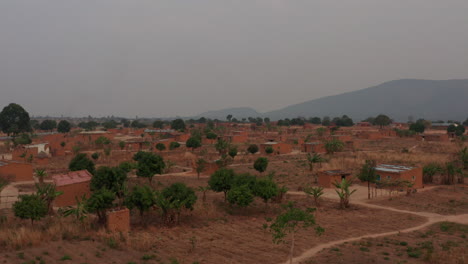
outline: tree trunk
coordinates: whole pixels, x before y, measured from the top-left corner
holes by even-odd
[[[370,190],[371,192],[370,187],[370,181],[368,181],[368,199],[371,199],[370,194],[371,196]]]
[[[293,255],[295,243],[295,241],[294,230],[292,233],[292,241],[290,251],[290,262],[288,263],[292,264],[293,262]]]

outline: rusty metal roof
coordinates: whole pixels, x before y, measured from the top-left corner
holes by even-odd
[[[77,183],[86,182],[91,180],[92,176],[87,170],[81,170],[79,171],[75,171],[69,172],[65,174],[60,174],[52,176],[53,181],[56,186],[61,186],[73,184]]]

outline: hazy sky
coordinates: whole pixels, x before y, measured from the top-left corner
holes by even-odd
[[[320,97],[364,88],[394,79],[409,78],[434,79],[468,78],[468,1],[433,0],[180,0],[55,0],[0,0],[0,108],[11,102],[20,103],[33,115],[105,116],[109,115],[157,117],[194,115],[204,111],[231,107],[248,106],[263,112]]]

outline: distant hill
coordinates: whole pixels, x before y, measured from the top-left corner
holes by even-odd
[[[235,118],[239,119],[251,117],[258,117],[262,115],[262,114],[251,108],[245,107],[242,107],[238,108],[233,108],[225,109],[217,111],[209,111],[201,114],[195,117],[196,118],[204,117],[207,118],[213,119],[226,120],[227,115],[232,115],[234,119]]]
[[[277,110],[261,114],[255,115],[256,111],[251,109],[243,114],[254,117],[257,116],[269,117],[273,120],[298,117],[327,116],[333,117],[345,114],[351,117],[356,121],[380,114],[385,114],[397,121],[407,121],[409,116],[416,118],[425,118],[431,120],[446,120],[451,119],[463,121],[468,117],[468,79],[452,80],[431,80],[403,79],[388,82],[368,88],[352,92],[317,99],[293,105]],[[220,110],[215,112],[228,114],[229,110]]]
[[[306,117],[313,116],[330,116],[332,117],[346,114],[357,121],[383,113],[398,121],[407,121],[409,116],[416,118],[424,118],[432,120],[446,119],[465,120],[468,116],[468,79],[460,80],[427,80],[404,79],[387,82],[373,87],[365,89],[333,96],[325,97],[286,107],[282,109],[266,113],[264,114],[272,119],[302,116]]]

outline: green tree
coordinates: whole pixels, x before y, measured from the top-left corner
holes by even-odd
[[[211,131],[210,130],[207,134],[206,132],[206,138],[209,139],[216,139],[218,137],[217,134]]]
[[[79,153],[70,161],[69,166],[69,170],[72,171],[87,170],[92,174],[96,173],[95,172],[95,166],[93,162],[88,158],[86,154],[82,153]]]
[[[387,115],[381,114],[374,119],[373,118],[373,122],[371,122],[373,125],[377,125],[381,127],[379,128],[382,128],[391,124],[392,122],[392,121]]]
[[[336,152],[338,152],[344,149],[344,145],[345,146],[343,142],[337,139],[331,139],[333,140],[326,141],[324,147],[325,145],[326,152],[329,154],[333,154]]]
[[[57,131],[60,133],[68,133],[71,129],[71,124],[69,122],[65,120],[62,120],[58,123],[57,127]]]
[[[3,108],[3,109],[0,113],[0,128],[4,134],[15,136],[20,133],[24,133],[32,131],[30,124],[30,118],[28,112],[24,110],[24,108],[17,104],[12,103],[7,106]]]
[[[264,157],[259,157],[254,163],[254,169],[258,171],[259,173],[263,173],[267,169],[268,165],[268,159]]]
[[[48,211],[47,204],[36,194],[29,195],[20,195],[19,200],[13,204],[13,210],[16,217],[23,219],[27,219],[31,220],[31,224],[33,225],[35,221],[39,220],[43,218],[47,215]]]
[[[319,186],[317,187],[312,187],[306,188],[304,189],[304,193],[313,197],[314,197],[314,201],[316,206],[319,207],[319,200],[322,195],[323,197],[324,191],[323,193],[324,188]]]
[[[307,161],[309,166],[309,170],[313,175],[314,168],[316,163],[320,163],[325,162],[325,160],[320,154],[314,153],[312,156],[309,152],[307,155]],[[316,174],[315,176],[315,182],[317,182],[318,181],[317,176]]]
[[[92,192],[101,189],[106,189],[114,192],[116,196],[120,199],[124,196],[125,187],[127,180],[127,173],[122,169],[118,167],[114,167],[100,166],[96,171],[91,180],[90,185]]]
[[[109,145],[111,142],[109,138],[102,136],[101,136],[95,140],[95,144],[100,147],[102,147],[106,145]]]
[[[218,138],[216,145],[215,143],[215,148],[219,153],[221,155],[226,155],[229,149],[230,145],[227,141],[221,138]]]
[[[91,156],[91,158],[95,161],[97,161],[98,160],[100,155],[99,154],[98,152],[94,152]]]
[[[290,202],[282,207],[286,210],[282,214],[278,215],[271,225],[270,224],[269,229],[272,234],[273,238],[273,242],[277,244],[282,243],[286,243],[285,238],[290,235],[291,244],[290,249],[290,254],[289,258],[291,264],[293,263],[294,250],[295,244],[295,234],[301,229],[306,229],[310,227],[315,227],[316,235],[321,235],[324,231],[324,229],[316,224],[315,218],[313,213],[316,209],[308,208],[303,210],[294,206],[294,203]]]
[[[320,138],[324,136],[327,131],[327,129],[323,127],[320,127],[315,130],[318,137]]]
[[[160,151],[164,151],[166,148],[166,147],[163,143],[160,143],[156,144],[156,149]]]
[[[189,138],[186,143],[186,147],[191,148],[193,149],[191,150],[196,150],[194,149],[201,147],[201,142],[199,138],[197,137],[193,137],[193,136]]]
[[[47,177],[47,172],[43,169],[37,169],[36,168],[35,173],[38,179],[40,185],[42,185],[44,182],[45,177]]]
[[[167,223],[175,222],[178,224],[180,221],[180,214],[184,209],[193,210],[193,207],[197,200],[197,197],[194,190],[183,183],[175,183],[170,186],[165,188],[161,193],[157,201],[158,207],[162,209],[165,219]]]
[[[233,117],[230,113],[229,116],[228,114],[226,118],[230,123]]]
[[[117,128],[118,123],[117,122],[113,120],[110,120],[105,122],[101,125],[106,129],[113,129]]]
[[[238,152],[237,147],[233,146],[229,148],[228,154],[232,159],[236,158],[234,157],[237,156]]]
[[[52,130],[56,128],[57,126],[57,122],[54,120],[45,120],[41,122],[40,127],[41,130]]]
[[[271,154],[275,151],[274,150],[271,146],[267,146],[265,149],[265,153],[267,154]]]
[[[244,185],[240,186],[235,186],[230,189],[227,193],[227,201],[232,205],[236,205],[240,207],[246,207],[252,203],[254,198],[254,197],[251,190],[248,186]]]
[[[429,163],[423,167],[423,182],[426,183],[431,183],[433,182],[433,178],[436,174],[441,173],[443,173],[444,170],[443,169],[439,164],[433,163]]]
[[[200,174],[206,169],[207,162],[204,159],[200,158],[196,161],[196,166],[197,178],[198,179],[200,178]]]
[[[130,209],[136,208],[139,210],[140,216],[141,217],[143,217],[144,212],[149,211],[152,207],[156,205],[156,196],[154,191],[149,186],[145,185],[146,186],[134,186],[134,187],[131,193],[126,197],[125,202],[126,206]]]
[[[447,132],[452,133],[453,133],[457,136],[462,136],[465,132],[465,127],[463,125],[457,124],[452,124],[448,126],[447,130]]]
[[[53,214],[53,209],[52,205],[54,200],[59,196],[63,194],[63,191],[57,191],[55,185],[51,184],[42,184],[40,185],[36,184],[37,194],[42,200],[46,203],[49,214]]]
[[[24,145],[31,144],[32,142],[32,140],[29,134],[23,133],[13,138],[13,142],[14,146],[20,145]]]
[[[74,216],[76,220],[84,224],[84,220],[88,217],[87,200],[86,195],[83,195],[79,200],[78,197],[75,197],[76,202],[76,206],[72,207],[73,206],[68,206],[64,209],[62,214],[66,217],[70,216]]]
[[[372,160],[366,160],[365,163],[360,170],[359,174],[357,176],[361,182],[367,182],[368,188],[368,199],[372,198],[371,197],[371,191],[370,184],[372,183],[376,183],[378,175],[377,175],[375,167],[376,167],[376,162]]]
[[[461,164],[463,168],[463,169],[467,170],[468,168],[468,147],[465,147],[459,151],[458,154],[459,159]]]
[[[181,119],[176,119],[171,122],[171,128],[175,130],[181,131],[185,131],[186,127],[185,122]]]
[[[89,199],[88,198],[86,208],[88,212],[95,213],[97,214],[99,223],[103,224],[106,223],[106,212],[114,206],[113,202],[115,199],[115,193],[109,190],[105,189],[100,189],[94,192],[93,192]]]
[[[226,195],[227,193],[231,188],[232,187],[235,175],[233,170],[224,168],[221,168],[212,174],[208,182],[210,189],[216,192],[223,192],[225,201],[226,201]]]
[[[257,179],[253,188],[253,194],[258,197],[262,198],[265,204],[265,206],[268,206],[268,201],[274,197],[278,195],[278,187],[276,183],[270,178],[265,178],[261,179]]]
[[[157,120],[153,122],[153,128],[157,128],[162,129],[164,126],[164,122],[159,120]]]
[[[123,141],[121,141],[118,143],[121,150],[123,150],[125,147],[126,143]]]
[[[413,123],[411,124],[409,128],[409,130],[413,131],[417,133],[423,133],[425,130],[425,126],[423,122],[417,121],[419,122]]]
[[[137,170],[136,175],[139,177],[143,177],[148,178],[150,185],[155,174],[162,174],[166,165],[162,157],[158,155],[148,152],[139,151],[139,152],[135,154],[133,158],[137,163]]]
[[[342,181],[333,183],[333,185],[338,189],[336,190],[335,190],[338,195],[340,199],[340,206],[343,210],[344,209],[349,207],[350,200],[350,196],[354,193],[357,191],[356,190],[352,190],[352,192],[349,188],[351,185],[351,183],[345,179],[342,179]]]
[[[172,150],[180,147],[180,144],[177,142],[171,142],[169,146],[169,149]]]
[[[252,154],[254,154],[258,152],[259,151],[259,147],[255,144],[251,144],[247,149],[248,152]]]

